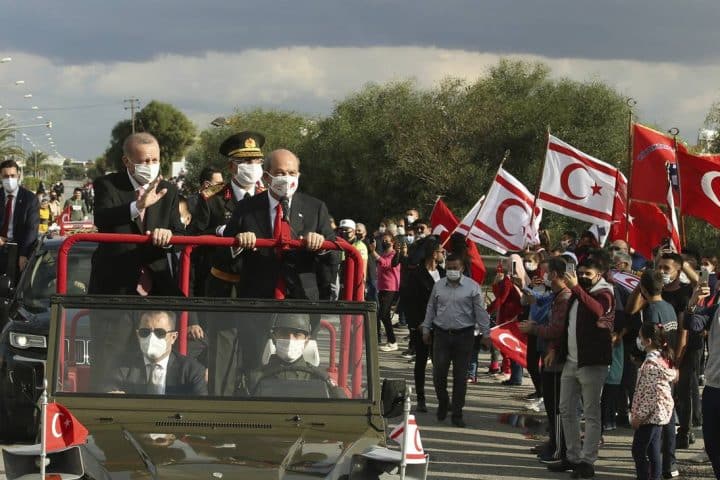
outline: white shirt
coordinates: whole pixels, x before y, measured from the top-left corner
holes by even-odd
[[[434,280],[436,282],[440,280],[440,274],[438,270],[436,269],[435,269],[431,271],[428,271],[431,276]]]
[[[171,355],[167,355],[162,359],[155,363],[151,362],[147,357],[143,357],[145,364],[146,372],[146,380],[148,375],[153,375],[149,383],[160,386],[160,393],[165,395],[166,385],[167,368],[170,356]],[[160,368],[153,366],[157,364]]]
[[[19,191],[19,187],[13,192],[9,193],[5,191],[6,199],[5,203],[2,207],[7,207],[8,195],[13,195],[12,202],[11,217],[10,217],[8,225],[7,237],[10,242],[14,239],[14,217],[17,199]]]
[[[577,330],[577,317],[579,301],[575,300],[572,304],[569,310],[568,325],[568,351],[567,360],[576,363],[578,362]]]
[[[137,207],[137,201],[135,200],[130,203],[130,215],[132,220],[140,216],[140,211]],[[135,192],[142,187],[144,189],[146,190],[149,184],[149,183],[145,185],[141,186],[135,179],[128,171],[127,173],[131,183]]]
[[[251,189],[246,190],[238,185],[233,181],[230,181],[236,202],[242,200],[245,198],[245,194],[248,193],[252,196],[255,194],[255,186],[253,185]]]

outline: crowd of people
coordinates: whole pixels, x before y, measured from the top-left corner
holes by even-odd
[[[492,283],[492,295],[469,276],[470,264],[463,237],[456,234],[445,241],[431,234],[430,224],[413,207],[397,217],[383,219],[374,231],[356,219],[345,218],[336,223],[321,200],[299,192],[300,161],[292,152],[282,149],[263,154],[264,137],[255,131],[231,135],[219,148],[227,160],[226,170],[207,166],[200,174],[198,192],[181,197],[175,184],[159,176],[159,144],[147,133],[133,134],[125,141],[123,161],[126,169],[95,180],[91,205],[83,197],[83,189],[76,189],[66,205],[83,216],[92,211],[99,232],[151,234],[153,242],[147,245],[101,244],[93,256],[89,293],[144,295],[181,295],[167,248],[173,235],[215,235],[235,238],[237,247],[201,247],[193,253],[192,295],[213,297],[342,299],[342,260],[339,252],[322,250],[323,241],[344,238],[358,250],[365,263],[365,299],[378,302],[378,350],[413,360],[417,411],[427,413],[426,372],[430,363],[440,422],[450,415],[453,426],[466,427],[463,411],[467,386],[477,383],[479,350],[490,349],[489,374],[499,374],[508,389],[523,383],[523,366],[495,351],[488,337],[491,326],[514,322],[527,337],[526,367],[535,390],[528,397],[528,409],[546,412],[549,439],[532,450],[552,472],[572,471],[572,478],[592,478],[604,430],[635,428],[632,450],[639,479],[677,478],[676,450],[689,448],[695,441],[694,430],[702,424],[707,453],[717,476],[720,472],[720,298],[716,257],[674,252],[665,243],[647,260],[619,239],[603,249],[592,232],[565,231],[556,245],[543,231],[540,244],[510,255],[507,267],[497,267]],[[224,395],[238,390],[236,370],[258,355],[259,346],[237,350],[239,324],[211,324],[190,318],[189,338],[210,345],[208,393]],[[109,359],[124,344],[117,339],[134,339],[133,319],[129,318],[107,323],[92,335]],[[255,249],[256,238],[301,238],[306,248],[292,252]],[[12,190],[12,171],[13,165],[0,164],[5,195]],[[408,348],[400,353],[397,328],[408,328]],[[53,205],[53,191],[38,204],[52,213]],[[319,327],[311,322],[305,334],[312,338]],[[452,392],[448,394],[448,378],[452,364]],[[102,376],[103,364],[94,369]]]
[[[61,180],[55,183],[48,189],[43,181],[39,182],[36,192],[39,218],[38,234],[46,234],[54,224],[56,226],[62,222],[79,222],[88,220],[93,210],[94,200],[94,189],[91,181],[87,180],[82,186],[74,189],[72,195],[67,198],[64,197],[65,187]]]

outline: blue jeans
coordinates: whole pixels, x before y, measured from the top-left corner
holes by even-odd
[[[478,357],[480,350],[481,345],[479,340],[480,336],[475,336],[471,359],[469,368],[467,373],[468,378],[473,378],[477,377],[478,361]]]
[[[511,360],[511,375],[509,379],[510,384],[522,385],[523,375],[523,369],[521,365]]]
[[[650,424],[646,424],[639,427],[635,432],[632,447],[632,454],[635,462],[637,479],[642,480],[660,480],[662,476],[661,441],[662,426]]]
[[[703,426],[702,425],[705,448],[712,465],[716,477],[720,479],[720,388],[706,386],[703,391],[702,400]]]

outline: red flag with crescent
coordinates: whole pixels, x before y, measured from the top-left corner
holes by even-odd
[[[46,415],[44,424],[46,443],[46,452],[54,451],[64,449],[68,447],[85,443],[88,435],[88,430],[71,414],[69,410],[60,404],[56,403],[48,403],[46,410]]]
[[[450,248],[450,243],[446,242],[449,236],[455,231],[459,223],[458,219],[442,200],[438,198],[434,206],[430,216],[431,229],[433,235],[437,235],[444,244],[446,249]],[[486,274],[486,268],[475,243],[466,239],[467,253],[471,261],[471,267],[470,276],[477,282],[483,284]]]
[[[505,356],[510,358],[524,368],[528,367],[527,366],[526,358],[527,354],[527,336],[519,330],[517,321],[512,321],[497,326],[490,329],[490,338],[495,347]]]
[[[538,231],[542,216],[542,209],[536,206],[534,216],[532,212],[535,202],[535,198],[521,182],[501,168],[498,172],[482,205],[476,205],[465,217],[461,222],[458,231],[466,235],[472,240],[505,255],[509,251],[518,251],[530,244],[539,244]]]
[[[672,222],[658,205],[636,201],[631,201],[629,209],[628,238],[629,245],[646,258],[653,258],[652,253],[653,249],[659,246],[665,239],[674,237],[672,226]]]
[[[549,210],[593,224],[610,225],[613,220],[613,209],[616,191],[617,168],[588,155],[555,137],[549,136],[545,163],[538,200],[539,205]]]
[[[695,155],[679,150],[677,158],[680,181],[680,188],[682,200],[680,207],[681,214],[693,216],[706,221],[715,227],[720,228],[720,176],[720,155]]]
[[[673,138],[655,130],[639,124],[633,124],[632,131],[633,144],[632,149],[632,173],[630,181],[630,199],[665,205],[667,204],[667,194],[669,185],[666,164],[675,163],[675,143]],[[685,150],[682,145],[678,143],[678,150]]]

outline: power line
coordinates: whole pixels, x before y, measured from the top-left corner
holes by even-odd
[[[131,99],[127,99],[123,100],[123,103],[129,103],[130,107],[125,107],[125,110],[131,110],[131,118],[132,132],[134,135],[135,131],[135,115],[136,109],[139,104],[139,99],[135,98],[129,98]]]

